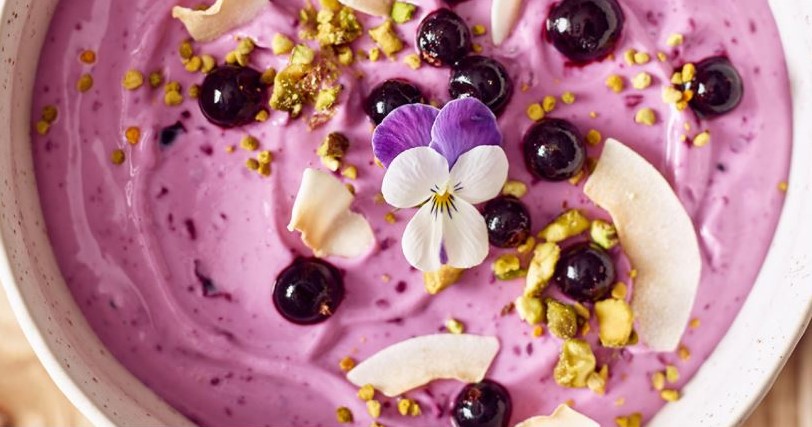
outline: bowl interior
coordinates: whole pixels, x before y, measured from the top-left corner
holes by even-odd
[[[63,280],[50,247],[40,208],[29,145],[31,96],[38,57],[57,0],[0,0],[3,30],[0,34],[0,89],[6,96],[0,97],[0,280],[33,347],[56,382],[85,415],[97,426],[128,425],[154,425],[181,426],[192,424],[165,403],[124,369],[106,350],[87,324]],[[807,143],[812,134],[812,60],[812,3],[807,0],[772,0],[771,4],[782,35],[790,72],[794,109],[794,143],[789,191],[783,215],[769,255],[758,280],[730,331],[696,376],[685,388],[683,400],[665,407],[652,422],[653,426],[735,425],[749,414],[774,380],[806,326],[812,309],[812,288],[804,283],[812,273],[812,256],[805,251],[807,242],[812,241],[812,222],[804,220],[804,213],[812,211],[812,168],[812,145]]]

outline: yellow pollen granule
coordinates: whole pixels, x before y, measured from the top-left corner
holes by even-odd
[[[240,143],[240,147],[244,150],[249,151],[255,151],[259,148],[260,144],[259,140],[252,136],[248,135],[241,139]]]
[[[144,76],[140,71],[133,69],[126,72],[122,80],[122,86],[126,89],[131,91],[135,90],[139,88],[143,85],[144,81]]]
[[[562,94],[561,99],[565,104],[573,104],[576,100],[575,94],[571,92],[567,91]]]
[[[586,135],[586,140],[588,144],[593,145],[593,146],[598,145],[602,142],[603,138],[601,133],[597,130],[593,129],[590,129]]]
[[[619,93],[623,91],[625,87],[624,81],[622,77],[616,74],[613,74],[606,78],[605,85],[614,92]]]
[[[82,74],[76,83],[76,87],[79,92],[86,92],[92,88],[93,84],[93,77],[89,74]]]
[[[338,422],[342,424],[347,424],[353,422],[353,415],[349,408],[343,407],[339,407],[336,411],[336,417]]]
[[[128,127],[125,131],[124,135],[128,143],[132,145],[136,145],[140,141],[141,133],[140,129],[137,127]]]
[[[635,118],[636,123],[648,126],[652,126],[656,124],[657,118],[655,112],[650,108],[642,108],[636,113]]]
[[[126,158],[125,152],[123,150],[119,149],[115,149],[111,154],[111,162],[115,165],[119,165],[123,164]]]
[[[545,96],[542,101],[542,106],[546,114],[551,112],[555,109],[557,101],[555,97],[551,96]]]
[[[356,364],[355,360],[348,356],[343,358],[339,361],[339,369],[344,372],[348,372],[354,368]]]
[[[711,139],[711,136],[709,131],[705,131],[695,136],[693,140],[693,145],[697,147],[702,147],[710,143]]]
[[[676,47],[682,45],[684,42],[684,38],[683,34],[675,33],[670,35],[667,39],[666,44],[670,47]]]
[[[649,73],[645,72],[641,72],[634,77],[632,81],[632,84],[634,88],[639,90],[643,90],[651,86],[652,82],[652,77]]]
[[[80,55],[79,57],[80,61],[86,64],[92,64],[96,62],[96,53],[92,50],[84,50]]]
[[[250,159],[247,159],[245,164],[248,169],[252,171],[256,171],[260,168],[260,164],[258,160],[253,158],[248,158]]]
[[[544,110],[541,104],[537,103],[533,103],[527,107],[526,114],[529,119],[533,121],[539,121],[544,118],[545,114]]]

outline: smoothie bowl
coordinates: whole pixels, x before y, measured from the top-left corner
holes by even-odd
[[[6,96],[0,105],[0,277],[32,344],[64,392],[98,425],[313,426],[320,425],[455,426],[734,425],[743,419],[769,385],[808,322],[812,288],[804,285],[812,263],[804,250],[812,231],[803,214],[809,207],[810,122],[812,60],[810,6],[801,2],[733,2],[610,0],[418,2],[221,0],[209,7],[174,1],[79,0],[5,3],[0,70]]]

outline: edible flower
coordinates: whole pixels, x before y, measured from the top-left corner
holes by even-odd
[[[406,228],[402,240],[402,248],[406,259],[414,267],[424,272],[438,271],[443,265],[463,269],[480,265],[488,255],[489,245],[486,222],[475,206],[499,195],[507,179],[508,161],[501,144],[503,139],[494,115],[486,105],[473,97],[450,101],[441,110],[421,103],[402,106],[388,115],[375,130],[372,141],[375,156],[387,169],[382,186],[383,198],[392,206],[402,209],[420,207]]]

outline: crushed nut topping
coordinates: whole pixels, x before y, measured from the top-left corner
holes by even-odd
[[[350,409],[345,407],[339,407],[336,411],[336,417],[338,422],[342,424],[348,424],[353,422],[353,415]]]
[[[642,108],[636,113],[634,121],[639,124],[648,126],[652,126],[657,123],[657,117],[655,112],[650,108]]]
[[[512,280],[526,275],[526,270],[523,270],[521,266],[521,260],[515,254],[503,254],[494,261],[492,265],[492,270],[495,277],[499,280]]]
[[[465,270],[443,265],[441,269],[435,272],[425,273],[423,275],[424,285],[427,292],[431,295],[435,295],[458,282]]]
[[[593,221],[590,226],[590,237],[592,241],[607,250],[611,249],[619,243],[616,227],[612,224],[599,219]]]
[[[589,229],[591,223],[580,211],[572,209],[567,211],[558,217],[539,232],[538,237],[547,241],[557,243],[580,234]]]
[[[578,317],[575,309],[571,306],[552,299],[545,300],[546,306],[546,317],[548,328],[553,335],[562,339],[570,339],[576,336],[578,332]]]
[[[570,339],[564,342],[558,362],[554,369],[554,378],[557,384],[563,387],[576,388],[582,388],[587,386],[587,380],[591,374],[595,372],[596,364],[596,359],[589,344],[584,340]]]
[[[93,77],[89,74],[82,74],[78,80],[76,84],[76,88],[78,91],[83,93],[89,91],[93,86]]]
[[[621,93],[625,88],[625,83],[624,79],[620,75],[613,74],[606,78],[605,85],[611,90],[616,93]]]
[[[122,86],[126,89],[131,91],[136,90],[142,86],[144,82],[144,75],[140,71],[133,69],[126,72],[122,80]]]
[[[610,348],[619,348],[628,345],[632,333],[634,321],[634,317],[632,309],[625,300],[615,299],[608,299],[595,303],[595,311],[599,326],[599,336],[602,346]]]
[[[463,323],[455,318],[450,318],[446,320],[445,325],[444,325],[447,331],[453,334],[460,334],[464,333],[465,328]]]
[[[402,41],[397,34],[391,21],[387,20],[379,26],[369,30],[369,36],[373,39],[384,54],[388,57],[392,57],[403,49],[404,45]]]
[[[539,298],[531,296],[522,295],[514,301],[513,306],[515,308],[520,319],[531,325],[540,325],[545,319],[545,308],[543,302]]]

